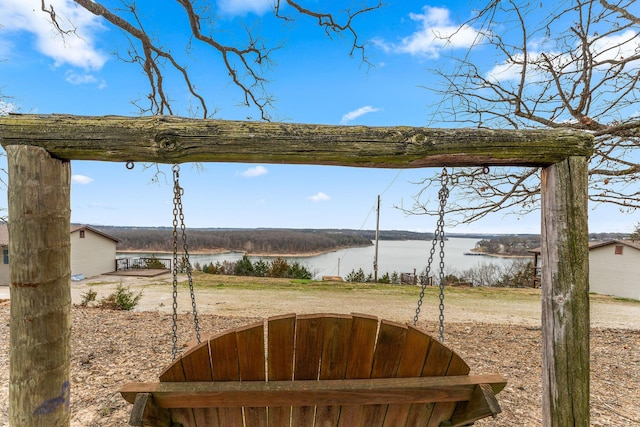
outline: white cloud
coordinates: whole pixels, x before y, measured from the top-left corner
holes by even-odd
[[[504,81],[511,81],[519,79],[522,71],[522,65],[517,63],[522,60],[522,56],[515,55],[513,61],[509,62],[505,62],[496,65],[488,72],[486,76],[487,80],[495,82]]]
[[[544,53],[531,51],[527,55],[527,80],[530,82],[542,81],[546,78],[544,74],[548,73],[547,68],[547,60],[551,62],[555,69],[561,69],[565,72],[570,72],[576,67],[572,62],[572,58],[566,55],[562,55],[556,52],[550,51]],[[521,78],[522,68],[525,58],[523,54],[517,54],[512,56],[511,60],[495,65],[486,75],[486,79],[494,82],[519,80]],[[546,53],[546,59],[543,57]]]
[[[262,166],[255,166],[257,167],[250,168],[240,173],[243,177],[250,178],[251,178],[267,174],[268,172],[267,168],[266,168]]]
[[[626,30],[625,32],[610,36],[606,36],[593,41],[591,46],[593,55],[595,61],[620,60],[634,56],[640,51],[640,41],[637,36],[637,32],[632,30]]]
[[[90,203],[86,206],[93,209],[96,209],[115,210],[117,210],[117,208],[113,206],[102,203]]]
[[[365,106],[359,108],[344,115],[341,120],[343,124],[354,120],[359,117],[365,114],[379,111],[382,109],[369,106]]]
[[[102,89],[106,87],[106,83],[103,79],[99,79],[91,74],[79,74],[72,71],[67,71],[65,74],[65,80],[69,83],[75,85],[91,84],[95,84],[98,88]]]
[[[272,0],[218,0],[218,7],[222,13],[232,15],[245,15],[248,13],[254,13],[260,16],[272,8]]]
[[[308,197],[308,200],[310,200],[314,202],[318,202],[330,200],[330,196],[322,192],[318,192],[318,193],[312,196]]]
[[[5,102],[0,100],[0,116],[5,115],[6,115],[15,111],[16,111],[16,107],[13,103]]]
[[[53,59],[55,66],[67,64],[89,70],[90,69],[96,70],[102,68],[108,57],[94,46],[94,33],[104,29],[99,18],[77,5],[72,0],[48,0],[46,4],[53,7],[59,21],[64,29],[75,29],[75,33],[70,33],[63,37],[54,27],[48,14],[41,11],[39,2],[19,0],[3,0],[0,4],[0,21],[4,25],[3,34],[23,31],[31,33],[34,37],[36,49],[41,53]]]
[[[81,184],[88,184],[94,181],[93,180],[93,179],[87,176],[81,175],[79,175],[75,174],[77,175],[72,175],[71,180],[72,183]]]
[[[399,43],[390,43],[378,38],[372,40],[376,45],[387,52],[406,53],[416,56],[422,56],[430,58],[438,58],[442,49],[447,47],[454,48],[468,48],[476,43],[483,37],[481,32],[468,25],[457,25],[450,19],[450,12],[447,8],[424,6],[423,13],[410,13],[410,19],[419,23],[419,29],[409,36],[402,38]]]
[[[527,73],[527,80],[533,82],[548,79],[547,65],[543,55],[551,62],[556,70],[562,69],[564,74],[576,70],[574,59],[568,55],[561,54],[553,49],[548,40],[534,40],[528,44]],[[598,38],[591,43],[593,61],[598,62],[621,60],[636,55],[640,50],[640,41],[632,30],[628,30],[620,34]],[[517,80],[521,78],[522,65],[524,61],[524,54],[513,55],[512,60],[495,65],[486,75],[487,79],[498,82],[503,81]],[[609,64],[605,63],[601,69],[605,70],[609,68]]]

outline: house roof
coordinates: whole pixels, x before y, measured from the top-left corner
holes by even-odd
[[[84,225],[74,225],[72,224],[70,228],[70,234],[80,230],[88,230],[99,235],[100,235],[117,243],[121,241],[116,238],[98,230],[92,227]],[[0,223],[0,246],[8,246],[9,242],[8,223]]]
[[[610,245],[615,244],[621,244],[635,249],[640,250],[640,242],[638,241],[626,240],[610,240],[612,241],[598,242],[593,242],[593,244],[590,244],[589,248],[590,250],[596,248]]]
[[[103,232],[92,227],[87,225],[82,225],[72,224],[70,228],[70,232],[73,234],[75,232],[82,230],[88,230],[99,235],[100,235],[117,243],[121,241],[120,240]]]
[[[640,250],[640,241],[624,240],[610,240],[608,241],[597,241],[589,242],[589,250],[601,247],[612,245],[624,245],[635,249]],[[537,247],[528,251],[528,252],[536,254],[541,254],[541,247]]]

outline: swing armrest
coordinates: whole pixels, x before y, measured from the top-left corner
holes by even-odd
[[[151,393],[138,393],[135,397],[134,405],[132,409],[129,421],[129,425],[134,426],[142,426],[151,423],[156,426],[161,427],[170,427],[171,423],[171,417],[168,409],[157,406]]]

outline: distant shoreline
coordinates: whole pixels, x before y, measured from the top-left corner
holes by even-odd
[[[512,258],[516,259],[521,258],[532,258],[534,254],[528,255],[515,255],[497,254],[489,253],[481,251],[477,248],[473,248],[468,251],[469,252],[464,253],[464,255],[471,256],[485,256],[501,258]]]
[[[241,253],[249,257],[257,257],[264,258],[268,257],[273,258],[302,258],[319,256],[342,250],[365,247],[369,247],[368,246],[350,246],[333,248],[322,251],[318,251],[299,253],[257,253],[234,250],[223,249],[189,250],[189,254],[196,255],[217,255],[235,253]],[[117,253],[127,254],[128,253],[146,253],[156,255],[172,255],[172,251],[158,250],[150,250],[124,249],[122,250],[116,250]]]

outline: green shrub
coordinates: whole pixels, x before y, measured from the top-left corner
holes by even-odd
[[[97,292],[91,289],[88,289],[85,293],[81,294],[82,299],[80,303],[81,306],[85,307],[89,305],[89,303],[93,302],[95,301],[97,296]]]
[[[345,280],[349,282],[356,283],[358,283],[365,282],[366,278],[365,274],[362,268],[360,268],[357,272],[353,270],[346,276]]]
[[[289,265],[285,259],[279,257],[271,261],[269,269],[268,276],[276,278],[286,278],[288,274],[289,270]]]
[[[389,273],[388,272],[384,274],[379,278],[378,279],[378,283],[388,284],[392,283],[391,280]]]
[[[313,275],[305,266],[296,261],[292,264],[290,266],[288,270],[288,277],[295,279],[312,279]]]
[[[274,259],[269,263],[261,259],[254,263],[245,255],[242,259],[236,262],[224,261],[223,262],[217,261],[216,264],[210,263],[202,267],[202,272],[210,274],[221,274],[241,276],[266,277],[282,278],[303,279],[309,280],[313,278],[313,274],[303,265],[296,261],[291,264],[285,259],[279,257]]]
[[[265,277],[268,275],[269,269],[269,264],[264,261],[265,260],[259,259],[261,260],[256,261],[253,265],[254,276],[259,277]]]
[[[138,303],[142,295],[142,291],[136,293],[131,291],[129,287],[124,287],[121,283],[113,293],[101,299],[99,305],[100,307],[114,310],[123,310],[128,311],[133,309]]]
[[[165,267],[164,263],[159,260],[154,256],[156,255],[152,255],[151,257],[144,260],[146,268],[149,269],[165,269]]]
[[[233,274],[237,276],[254,276],[254,266],[249,258],[244,254],[243,258],[235,263]]]

